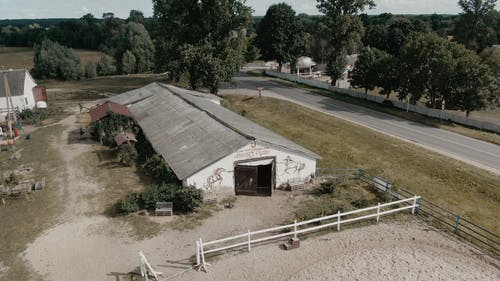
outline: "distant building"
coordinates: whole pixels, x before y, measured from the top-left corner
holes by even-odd
[[[14,109],[21,111],[28,109],[33,109],[36,105],[37,100],[36,100],[34,92],[37,85],[35,81],[30,74],[26,69],[20,69],[16,70],[0,70],[0,116],[5,116],[7,111],[7,100],[5,90],[4,80],[3,76],[6,75]]]

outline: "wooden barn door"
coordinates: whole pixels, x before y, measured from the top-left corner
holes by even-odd
[[[235,168],[235,191],[236,195],[253,195],[257,193],[257,172],[258,168],[257,166],[253,166],[237,165]]]

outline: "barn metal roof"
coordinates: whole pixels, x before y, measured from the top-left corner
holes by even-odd
[[[187,90],[169,85],[154,83],[143,88],[128,92],[111,98],[114,102],[123,102],[128,104],[133,116],[156,151],[162,155],[179,179],[184,179],[217,161],[240,149],[253,141],[314,158],[320,158],[316,154],[273,132],[248,120],[218,104],[219,100],[217,96]]]
[[[32,79],[29,73],[26,69],[19,69],[15,70],[0,70],[0,97],[6,97],[5,91],[5,87],[3,77],[4,72],[7,77],[8,83],[10,88],[10,92],[11,96],[24,96],[24,89],[25,79],[27,75]]]

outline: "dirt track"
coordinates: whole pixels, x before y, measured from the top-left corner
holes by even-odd
[[[85,144],[65,142],[60,147],[68,168],[67,180],[68,184],[61,188],[60,195],[68,200],[68,206],[61,215],[63,222],[41,235],[30,245],[23,255],[36,271],[49,280],[117,280],[138,267],[138,251],[143,250],[157,270],[165,272],[167,278],[177,275],[176,280],[399,280],[500,280],[500,262],[483,256],[478,251],[463,243],[438,232],[419,221],[411,219],[407,222],[391,222],[383,219],[380,224],[332,233],[303,241],[300,249],[289,252],[280,250],[277,243],[255,247],[251,253],[228,254],[213,261],[209,274],[190,270],[189,258],[195,253],[194,241],[200,237],[209,240],[277,225],[288,216],[295,201],[285,193],[271,198],[240,197],[233,209],[220,211],[193,230],[183,232],[167,229],[151,239],[137,240],[130,236],[128,225],[119,225],[110,218],[97,213],[87,198],[94,193],[98,193],[103,187],[90,175],[84,174],[78,165],[77,156],[89,150]],[[69,127],[65,133],[78,128],[73,116],[62,122]]]

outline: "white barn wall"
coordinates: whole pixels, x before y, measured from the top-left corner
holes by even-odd
[[[12,96],[12,100],[14,108],[19,108],[20,112],[25,109],[33,109],[36,105],[33,92],[33,88],[37,85],[30,75],[26,71],[24,82],[24,89],[23,96]],[[7,98],[2,96],[0,99],[0,117],[4,118],[6,116],[7,102]],[[25,98],[27,99],[28,103],[26,104]],[[4,79],[1,77],[0,75],[0,79]]]
[[[38,86],[37,85],[31,76],[27,71],[24,86],[24,98],[26,98],[28,102],[28,103],[25,108],[33,109],[36,105],[35,98],[33,93],[34,87]],[[23,104],[25,104],[24,102],[23,100]]]
[[[254,147],[250,144],[241,149],[214,163],[184,180],[184,186],[192,185],[206,192],[214,192],[218,195],[235,195],[234,185],[235,181],[234,176],[234,169],[236,162],[262,158],[275,157],[276,161],[276,185],[277,187],[288,182],[288,180],[299,178],[306,180],[310,179],[316,172],[316,159],[284,150],[279,150],[270,146],[257,145]]]

